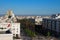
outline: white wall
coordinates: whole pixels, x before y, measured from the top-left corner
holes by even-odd
[[[11,30],[12,34],[16,34],[14,35],[19,34],[20,34],[20,23],[11,23]]]
[[[13,34],[0,34],[0,40],[13,40]]]

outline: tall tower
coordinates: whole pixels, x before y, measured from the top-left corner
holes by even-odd
[[[11,22],[17,22],[17,20],[12,10],[8,10],[5,16],[5,17],[9,19],[6,21]]]
[[[8,18],[14,17],[15,16],[12,10],[8,10],[6,16],[7,14]]]
[[[11,27],[12,25],[11,29],[12,35],[13,33],[15,37],[20,38],[20,23],[17,23],[17,20],[12,10],[8,10],[6,15],[7,19],[6,21],[7,23],[11,23],[12,24]]]

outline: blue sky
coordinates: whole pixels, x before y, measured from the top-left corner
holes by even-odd
[[[60,0],[0,0],[0,15],[3,14],[5,14],[7,10],[11,10],[17,15],[50,15],[60,13]]]

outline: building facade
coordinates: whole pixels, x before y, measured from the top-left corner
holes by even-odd
[[[16,37],[16,36],[20,37],[20,23],[11,23],[11,31],[14,37]]]
[[[45,29],[52,30],[50,31],[54,34],[59,34],[60,32],[60,19],[51,19],[43,18],[43,26]]]

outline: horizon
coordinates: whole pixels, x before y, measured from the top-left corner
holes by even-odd
[[[35,15],[33,16],[38,15],[49,15],[56,14],[60,13],[60,0],[0,0],[0,16],[2,14],[6,14],[7,11],[11,9],[15,15],[23,15],[21,16],[26,15],[24,16],[29,15]]]

